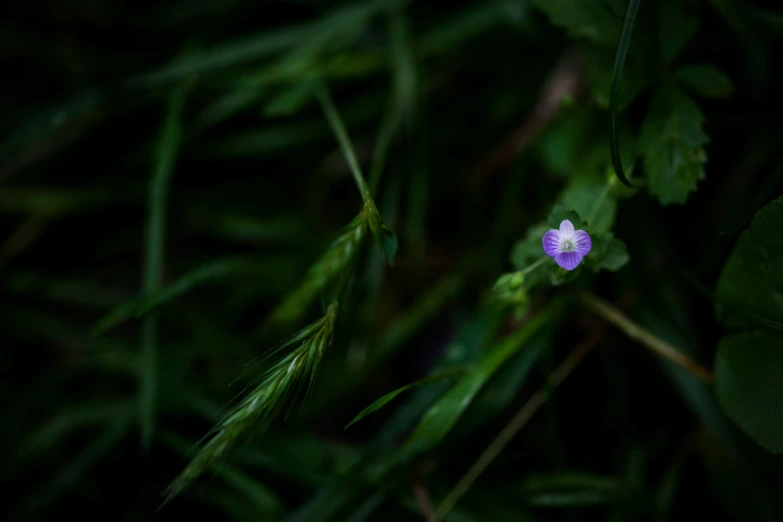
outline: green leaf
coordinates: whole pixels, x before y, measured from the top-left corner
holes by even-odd
[[[734,90],[732,82],[722,71],[711,65],[696,64],[679,67],[675,72],[676,77],[699,94],[705,97],[714,98],[720,98],[729,96]]]
[[[718,307],[719,317],[730,330],[743,330],[723,338],[719,345],[715,365],[716,387],[718,398],[729,417],[762,446],[775,453],[783,452],[783,383],[780,377],[780,369],[783,365],[783,334],[773,328],[759,329],[759,324],[772,327],[783,314],[783,237],[780,232],[783,227],[783,197],[779,197],[756,214],[749,229],[742,233],[721,273],[716,292],[717,301],[726,305]]]
[[[551,308],[535,317],[508,337],[495,348],[452,388],[431,407],[423,417],[406,445],[406,449],[414,454],[437,445],[449,432],[471,403],[477,394],[487,382],[507,360],[519,350],[551,320],[555,314],[555,309]],[[531,354],[531,365],[543,352],[546,344],[538,342],[539,351]]]
[[[629,0],[623,25],[614,65],[610,89],[609,110],[611,117],[611,126],[610,153],[612,165],[619,180],[627,187],[632,187],[626,176],[622,162],[619,140],[619,129],[618,118],[620,98],[620,82],[635,22],[636,16],[641,0]]]
[[[313,85],[309,82],[303,82],[284,89],[263,106],[263,115],[267,117],[275,117],[290,116],[300,111],[305,106],[312,96],[313,90]]]
[[[668,87],[659,91],[653,101],[643,124],[639,141],[639,149],[644,157],[645,172],[648,182],[648,191],[664,205],[685,202],[689,194],[695,190],[699,180],[704,179],[704,167],[707,157],[703,147],[709,142],[708,136],[704,133],[703,126],[704,117],[700,109],[687,95],[677,88]]]
[[[721,507],[728,516],[739,522],[776,522],[780,519],[775,513],[773,498],[764,485],[764,477],[755,468],[752,462],[730,445],[724,445],[718,440],[704,434],[694,441],[708,480]]]
[[[573,223],[575,229],[586,229],[586,224],[580,214],[562,202],[558,202],[553,208],[547,218],[546,225],[549,227],[546,229],[559,229],[561,222],[567,219]],[[539,244],[541,238],[539,236]]]
[[[621,26],[615,18],[605,9],[603,0],[532,0],[533,5],[547,15],[553,25],[563,28],[572,36],[586,38],[593,41],[610,45],[615,45],[619,39]]]
[[[548,170],[566,177],[571,176],[578,169],[589,172],[595,164],[594,172],[600,170],[600,163],[604,161],[605,154],[595,154],[596,148],[591,139],[591,133],[595,122],[582,110],[575,108],[564,112],[560,117],[556,118],[543,133],[538,145],[543,165]],[[587,168],[584,167],[587,160]],[[590,157],[586,157],[592,153]]]
[[[394,449],[399,439],[408,433],[433,402],[444,393],[448,387],[445,381],[416,390],[394,414],[370,443],[363,453],[365,461],[370,461],[369,465],[364,466],[363,470],[373,477],[382,477],[395,465],[403,459],[406,455],[396,455]],[[436,367],[443,370],[472,361],[475,357],[477,352],[497,330],[505,315],[497,307],[485,307],[467,320],[461,327],[455,337],[454,342],[449,345]],[[356,488],[346,488],[332,480],[329,485],[321,489],[290,516],[287,522],[307,522],[337,520],[335,513],[336,509],[347,509],[349,505],[356,503]]]
[[[566,206],[587,219],[588,232],[592,235],[598,232],[603,232],[612,228],[615,218],[617,206],[617,201],[610,190],[610,186],[605,180],[582,177],[577,177],[569,184],[561,196],[561,200]]]
[[[585,265],[595,272],[602,270],[616,271],[623,267],[629,260],[629,256],[625,244],[620,240],[615,238],[611,232],[608,232],[595,235],[592,239],[593,241],[592,251],[585,257]]]
[[[504,363],[502,367],[472,403],[460,424],[455,430],[461,435],[466,436],[483,426],[488,421],[499,415],[516,401],[538,361],[538,354],[552,352],[554,335],[558,329],[557,324],[551,324],[529,341],[526,347]]]
[[[773,193],[783,175],[783,162],[779,162],[770,174],[768,174],[758,188],[755,196],[750,203],[746,205],[746,210],[740,214],[738,210],[733,217],[729,217],[730,221],[735,223],[731,226],[718,231],[719,234],[732,236],[746,227],[756,213],[770,197]]]
[[[510,262],[517,271],[524,270],[544,254],[542,244],[542,236],[551,228],[543,223],[529,228],[524,238],[516,242],[512,250]],[[525,282],[529,283],[538,272],[534,271],[526,275]]]
[[[719,345],[715,363],[716,391],[719,401],[731,419],[759,444],[774,453],[783,453],[783,380],[780,375],[783,364],[783,341],[781,337],[768,332],[758,331],[731,335],[723,338]]]
[[[759,321],[751,321],[747,314],[779,321],[783,316],[783,234],[783,195],[760,210],[754,218],[750,228],[741,234],[722,272],[717,285],[716,294],[718,301],[727,305],[725,309],[719,309],[721,319],[729,329],[744,328],[757,325]]]
[[[699,23],[698,19],[686,16],[682,11],[682,2],[678,1],[663,1],[659,3],[659,21],[658,26],[660,51],[663,61],[667,64],[672,63],[688,43],[699,27]]]
[[[378,399],[358,414],[351,422],[346,425],[344,429],[346,429],[387,404],[400,394],[411,389],[424,385],[452,377],[463,369],[455,368],[450,370],[433,375],[427,377],[406,385],[386,394]]]
[[[518,272],[524,270],[535,264],[544,254],[542,243],[542,237],[549,229],[559,227],[559,220],[556,226],[550,227],[544,224],[535,225],[530,228],[524,238],[516,242],[511,253],[511,263]],[[523,297],[527,295],[527,290],[547,281],[550,281],[550,273],[559,269],[553,260],[547,260],[542,266],[525,274],[524,286],[514,291],[509,297]]]

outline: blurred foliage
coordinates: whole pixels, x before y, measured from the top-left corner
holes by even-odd
[[[304,522],[622,520],[728,520],[763,522],[783,519],[783,461],[783,340],[781,100],[783,13],[774,2],[727,0],[463,0],[446,4],[408,0],[312,1],[197,0],[142,4],[122,0],[62,2],[10,0],[0,8],[0,54],[4,62],[0,115],[0,321],[2,336],[2,474],[7,492],[1,519],[17,521],[83,516],[133,521],[203,516],[219,520]],[[543,253],[541,236],[567,219],[592,237],[592,249],[577,268],[568,272]],[[611,326],[589,303],[610,302]]]
[[[783,196],[771,202],[757,213],[749,229],[741,234],[718,282],[717,292],[724,321],[729,328],[745,331],[732,333],[721,340],[716,357],[717,394],[728,414],[732,418],[763,446],[776,453],[783,453],[783,425],[776,420],[779,415],[774,411],[781,403],[779,399],[783,396],[783,385],[776,370],[783,364],[780,347],[783,343],[783,324],[779,320],[783,315],[783,295],[780,291],[783,286],[783,239],[779,232],[783,224]]]

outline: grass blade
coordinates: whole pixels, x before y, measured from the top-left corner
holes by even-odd
[[[488,446],[460,480],[443,499],[438,507],[436,514],[429,522],[441,522],[447,514],[451,511],[466,492],[470,489],[477,479],[527,423],[534,414],[547,400],[553,389],[560,385],[563,381],[579,364],[587,354],[600,340],[600,335],[587,338],[573,349],[570,353],[550,375],[546,385],[532,396],[518,411]]]
[[[329,124],[337,139],[341,150],[357,185],[358,189],[365,204],[365,210],[368,220],[368,224],[380,248],[385,254],[390,265],[394,265],[394,258],[397,248],[397,239],[391,230],[383,223],[376,205],[373,199],[371,190],[363,175],[353,146],[343,123],[327,89],[322,83],[316,86],[315,91]]]
[[[398,462],[394,449],[401,437],[405,436],[432,404],[448,390],[449,384],[443,381],[427,387],[417,389],[394,414],[364,450],[360,461],[351,472],[351,476],[362,474],[378,480],[390,472]],[[461,328],[452,344],[448,348],[434,369],[444,371],[471,362],[476,359],[480,347],[493,337],[505,315],[498,308],[488,308],[481,311]],[[288,518],[285,522],[322,522],[333,520],[337,511],[357,502],[361,491],[354,487],[344,488],[342,482],[335,481],[320,489]]]
[[[226,260],[211,262],[195,268],[166,286],[158,289],[143,297],[118,304],[96,322],[92,330],[92,335],[98,337],[128,320],[135,317],[139,319],[156,310],[164,304],[181,296],[200,286],[232,275],[249,273],[253,271],[257,262],[251,259],[240,259],[236,260]]]
[[[407,443],[405,452],[417,453],[438,444],[449,432],[472,402],[476,395],[486,383],[504,363],[547,324],[555,316],[554,309],[550,309],[535,317],[503,341],[468,374],[428,410]],[[534,362],[539,354],[531,354]]]
[[[346,425],[344,430],[362,419],[378,410],[387,404],[400,394],[411,389],[434,382],[449,378],[462,371],[462,368],[456,368],[433,375],[401,387],[384,395],[360,412],[350,423]]]
[[[318,84],[315,89],[316,96],[321,104],[325,116],[330,126],[336,137],[342,153],[348,165],[363,200],[366,205],[375,205],[370,188],[363,176],[353,145],[337,110],[327,89],[323,84]]]
[[[618,179],[628,187],[632,187],[623,169],[620,151],[617,119],[618,117],[620,93],[620,83],[623,69],[634,26],[636,16],[641,0],[629,0],[614,66],[610,91],[609,109],[611,117],[611,129],[610,152],[613,166]]]
[[[227,466],[218,466],[215,471],[231,488],[240,493],[247,498],[258,512],[268,515],[273,515],[281,510],[282,503],[278,496],[264,484],[255,480],[254,478],[242,472]]]
[[[111,424],[119,419],[128,419],[133,412],[132,403],[112,401],[114,402],[78,405],[62,410],[53,418],[42,424],[25,439],[8,463],[10,468],[16,470],[26,464],[26,460],[51,450],[69,439],[73,434],[86,431],[95,426],[101,426]]]
[[[78,453],[69,461],[62,466],[59,472],[55,474],[41,490],[33,494],[17,513],[8,518],[14,521],[30,520],[36,511],[46,506],[59,496],[64,494],[68,487],[81,480],[88,471],[102,458],[113,449],[124,436],[132,424],[132,417],[120,418],[105,428],[100,434],[92,440],[91,444]]]
[[[258,34],[251,37],[222,44],[208,52],[166,67],[131,79],[126,83],[129,88],[152,88],[195,75],[209,75],[218,71],[252,62],[284,52],[316,34],[337,30],[349,24],[361,24],[383,9],[393,7],[402,0],[375,0],[370,2],[358,2],[350,4],[319,19],[300,24]]]
[[[417,86],[416,66],[414,53],[407,21],[401,13],[394,13],[389,16],[388,30],[390,43],[389,58],[392,77],[392,89],[390,102],[375,145],[369,176],[369,184],[373,192],[377,191],[389,147],[404,121],[410,127],[414,108]]]
[[[182,114],[184,102],[184,85],[172,91],[167,102],[166,115],[156,155],[154,168],[149,187],[147,227],[143,276],[143,295],[149,295],[159,291],[162,285],[168,192],[182,133]],[[154,313],[144,318],[142,325],[141,351],[142,355],[139,369],[140,403],[140,424],[143,448],[149,448],[154,431],[157,388],[158,317]]]

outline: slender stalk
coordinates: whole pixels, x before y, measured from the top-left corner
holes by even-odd
[[[320,81],[316,86],[316,94],[322,106],[325,115],[338,141],[341,150],[349,167],[364,202],[364,213],[369,227],[379,247],[386,255],[387,260],[392,267],[394,264],[394,259],[397,248],[397,240],[392,231],[384,224],[377,207],[373,199],[371,190],[362,173],[352,144],[337,110],[334,105],[327,89]]]
[[[520,271],[522,274],[526,275],[532,272],[548,260],[551,259],[549,256],[543,256],[532,264]]]
[[[489,465],[493,462],[506,446],[526,424],[535,413],[546,401],[552,392],[578,365],[591,349],[595,347],[603,336],[602,332],[588,337],[573,349],[570,353],[551,374],[545,387],[539,390],[520,408],[509,422],[498,434],[465,474],[440,503],[436,512],[427,522],[441,522]]]
[[[380,128],[373,154],[373,159],[368,175],[370,189],[374,194],[377,190],[389,148],[395,136],[404,122],[410,125],[411,115],[415,101],[416,86],[417,80],[416,76],[415,63],[408,24],[400,12],[392,12],[388,18],[389,48],[389,60],[392,77],[392,89],[389,105]]]
[[[620,90],[620,82],[628,49],[630,45],[631,36],[633,31],[636,16],[641,0],[630,0],[625,15],[623,27],[615,61],[610,90],[609,111],[611,115],[611,127],[610,154],[615,173],[622,183],[629,187],[632,186],[624,173],[619,145],[619,138],[617,117],[619,112]]]
[[[587,219],[587,224],[592,225],[595,218],[611,188],[612,183],[609,181],[607,181],[602,191],[599,195],[595,202]]]
[[[6,264],[19,255],[37,240],[44,231],[47,223],[45,219],[41,217],[31,217],[26,220],[13,232],[7,238],[0,246],[0,269],[2,269]]]
[[[709,384],[713,383],[713,374],[703,366],[689,358],[678,350],[639,325],[625,315],[620,309],[592,294],[585,292],[580,295],[580,299],[583,305],[594,313],[623,331],[631,338],[639,342],[656,354],[684,368]]]
[[[167,104],[165,121],[162,129],[156,154],[154,169],[150,180],[148,198],[148,209],[143,280],[143,292],[146,297],[159,290],[162,286],[168,193],[171,179],[182,134],[182,113],[184,102],[184,87],[179,87],[170,94]],[[157,313],[152,313],[145,317],[142,323],[141,346],[141,363],[139,367],[140,407],[140,425],[143,448],[148,448],[151,442],[155,421],[155,406],[158,384],[157,352],[158,320]]]
[[[388,151],[394,137],[400,125],[401,119],[394,108],[390,108],[385,115],[380,128],[373,153],[373,161],[370,168],[369,175],[369,186],[371,191],[377,190],[380,181]]]
[[[375,205],[370,188],[363,176],[359,164],[353,145],[337,110],[326,87],[322,84],[319,84],[316,89],[316,95],[322,106],[325,116],[337,138],[340,147],[355,181],[363,200],[366,205],[371,205],[374,209]]]

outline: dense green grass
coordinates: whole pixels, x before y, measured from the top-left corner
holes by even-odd
[[[396,0],[255,2],[207,0],[141,5],[130,2],[89,0],[65,3],[12,1],[0,10],[0,51],[4,60],[0,120],[0,311],[4,521],[74,517],[139,520],[205,516],[215,520],[313,522],[588,520],[702,520],[773,521],[782,517],[783,389],[780,382],[783,285],[781,115],[783,12],[740,0],[479,0],[442,3]],[[568,273],[543,254],[540,238],[566,218],[592,236],[592,250],[577,269]]]

